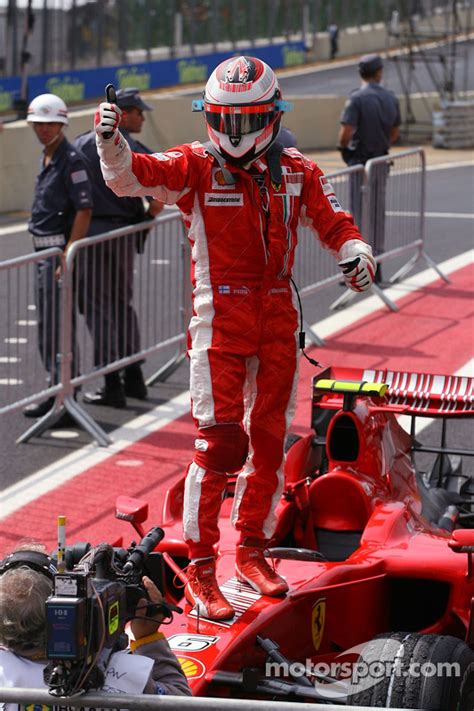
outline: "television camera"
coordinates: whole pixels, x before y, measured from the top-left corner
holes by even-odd
[[[127,549],[115,548],[105,542],[93,548],[89,543],[77,544],[58,550],[57,558],[61,563],[53,577],[53,592],[46,602],[47,642],[47,657],[50,661],[44,671],[44,681],[53,696],[68,696],[94,688],[101,688],[104,681],[104,670],[112,653],[126,648],[128,643],[127,636],[124,632],[126,623],[136,616],[136,607],[139,600],[148,597],[142,582],[143,575],[147,574],[152,579],[156,578],[153,558],[161,554],[152,552],[165,535],[160,527],[154,527],[136,544]],[[148,602],[144,615],[152,617],[161,611],[164,618],[171,618],[173,612],[182,612],[180,607],[164,601],[158,604]]]

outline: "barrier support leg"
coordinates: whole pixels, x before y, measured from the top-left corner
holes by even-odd
[[[438,275],[442,278],[445,283],[451,283],[451,281],[439,268],[435,261],[422,249],[421,256],[429,266],[435,270]]]
[[[389,284],[393,284],[399,281],[405,277],[414,267],[420,258],[422,252],[418,252],[411,257],[409,261],[404,265],[393,275],[389,279]]]
[[[157,382],[165,382],[178,368],[184,360],[186,356],[186,353],[180,350],[158,370],[146,380],[147,387],[153,385]]]
[[[96,441],[99,446],[107,446],[111,444],[112,440],[105,432],[81,406],[76,402],[72,396],[67,396],[62,400],[61,396],[58,396],[52,409],[36,422],[24,433],[17,439],[16,444],[24,443],[30,440],[32,437],[39,436],[52,427],[62,416],[64,412],[68,412],[78,425],[92,437]]]
[[[113,441],[108,435],[95,421],[84,408],[80,406],[72,396],[67,396],[64,401],[65,408],[82,429],[89,433],[99,446],[109,446]]]
[[[358,294],[349,289],[336,299],[330,306],[330,310],[336,310],[342,308]],[[378,285],[374,283],[371,288],[372,292],[379,297],[390,310],[394,312],[399,310],[398,306],[390,299]]]
[[[439,268],[435,261],[421,248],[418,252],[389,279],[389,283],[391,284],[395,283],[405,277],[414,267],[420,259],[423,259],[429,267],[433,268],[440,277],[447,283],[451,283],[451,281]]]
[[[342,308],[355,298],[355,293],[347,289],[329,306],[329,310],[336,310]]]
[[[399,307],[392,301],[378,285],[374,283],[371,287],[373,291],[384,303],[391,311],[395,312],[399,311]]]
[[[61,396],[58,396],[51,410],[48,411],[44,416],[39,419],[16,440],[16,444],[28,442],[32,437],[39,436],[45,431],[55,424],[64,411],[64,409]]]

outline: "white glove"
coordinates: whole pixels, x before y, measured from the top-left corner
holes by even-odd
[[[122,111],[116,104],[112,104],[107,102],[103,102],[99,106],[96,112],[94,122],[95,130],[99,137],[105,140],[111,139],[116,134],[121,119]]]
[[[377,265],[372,255],[372,251],[369,245],[359,240],[348,240],[342,247],[339,253],[340,260],[338,264],[342,271],[344,280],[347,287],[354,291],[359,292],[365,291],[371,287],[374,281]]]

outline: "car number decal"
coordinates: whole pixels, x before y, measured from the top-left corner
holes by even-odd
[[[171,649],[186,652],[188,651],[193,652],[203,651],[218,641],[219,637],[215,636],[195,634],[175,634],[167,639]]]

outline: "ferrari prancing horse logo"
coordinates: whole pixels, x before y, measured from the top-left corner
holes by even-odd
[[[318,599],[313,607],[312,613],[311,626],[313,643],[315,650],[319,650],[320,645],[322,640],[325,622],[326,608],[326,602],[325,598]]]

